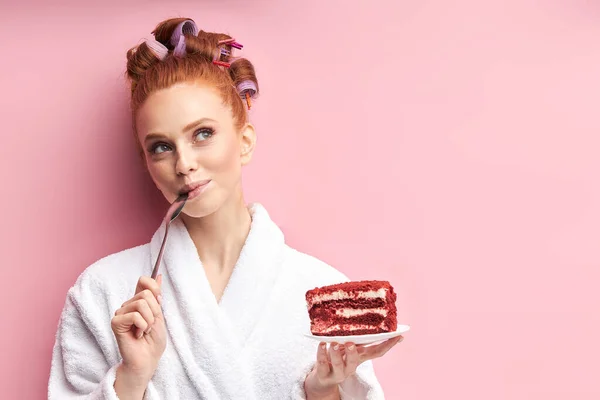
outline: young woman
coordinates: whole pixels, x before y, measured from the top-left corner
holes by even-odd
[[[304,292],[315,287],[349,280],[346,276],[326,264],[286,245],[283,234],[261,204],[245,204],[241,181],[241,168],[251,161],[257,136],[246,111],[259,88],[254,68],[247,59],[233,57],[233,50],[242,46],[226,35],[200,31],[191,19],[170,19],[159,24],[153,32],[155,39],[147,41],[127,52],[127,70],[131,85],[131,103],[135,132],[150,177],[170,203],[183,193],[189,194],[181,215],[172,223],[158,279],[149,278],[164,235],[164,225],[159,228],[149,243],[105,257],[86,269],[68,293],[56,338],[49,384],[49,399],[261,399],[383,399],[383,393],[369,361],[384,354],[403,338],[396,338],[374,346],[357,346],[350,342],[326,346],[302,335],[310,329]]]

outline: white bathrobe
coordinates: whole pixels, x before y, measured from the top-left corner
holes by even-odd
[[[221,300],[217,302],[209,284],[194,244],[180,218],[171,225],[161,269],[163,275],[162,306],[168,332],[166,349],[144,396],[145,400],[205,399],[210,400],[262,400],[305,399],[303,381],[315,362],[318,342],[302,335],[309,332],[309,319],[305,301],[305,291],[318,286],[348,281],[345,275],[315,258],[297,251],[285,244],[283,234],[259,203],[248,206],[252,216],[251,230]],[[85,270],[68,293],[56,336],[47,396],[52,400],[87,399],[118,399],[113,387],[116,368],[122,360],[111,327],[111,320],[120,305],[133,296],[139,276],[150,275],[164,235],[164,225],[154,235],[150,243],[113,254],[98,261]],[[360,365],[356,373],[340,385],[342,399],[384,399],[383,391],[374,373],[372,363],[368,361]]]

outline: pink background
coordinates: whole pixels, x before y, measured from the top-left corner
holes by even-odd
[[[108,1],[100,2],[3,2],[0,11],[0,78],[2,206],[2,316],[0,372],[3,399],[44,399],[54,335],[67,290],[86,266],[102,256],[149,240],[166,207],[139,164],[132,139],[123,75],[126,49],[147,37],[157,21],[174,16],[193,16],[203,29],[230,32],[245,45],[244,53],[255,63],[263,94],[251,114],[260,134],[255,162],[246,171],[247,200],[264,202],[292,245],[327,261],[353,278],[390,279],[398,291],[400,322],[413,326],[403,343],[374,365],[389,399],[600,399],[600,294],[600,160],[599,154],[600,52],[600,4],[581,0],[443,1],[175,1]]]

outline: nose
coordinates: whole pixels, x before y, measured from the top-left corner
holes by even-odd
[[[177,153],[176,170],[177,175],[187,175],[197,170],[198,168],[198,163],[194,154],[193,150],[188,148],[184,146],[179,148]]]

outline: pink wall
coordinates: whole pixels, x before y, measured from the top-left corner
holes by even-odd
[[[126,49],[140,40],[164,17],[193,16],[203,29],[227,31],[239,38],[257,68],[263,94],[252,114],[260,136],[256,162],[246,170],[247,200],[263,202],[283,227],[291,244],[327,261],[354,278],[388,278],[399,291],[400,322],[413,326],[402,344],[374,365],[390,399],[596,399],[600,397],[599,284],[600,246],[600,121],[600,7],[594,1],[318,1],[227,1],[151,2],[147,1],[61,2],[55,7],[26,0],[0,6],[0,104],[3,154],[0,158],[3,218],[2,257],[1,398],[36,399],[45,397],[54,334],[67,289],[86,266],[106,254],[147,241],[164,212],[164,204],[139,165],[131,138],[123,76]]]

